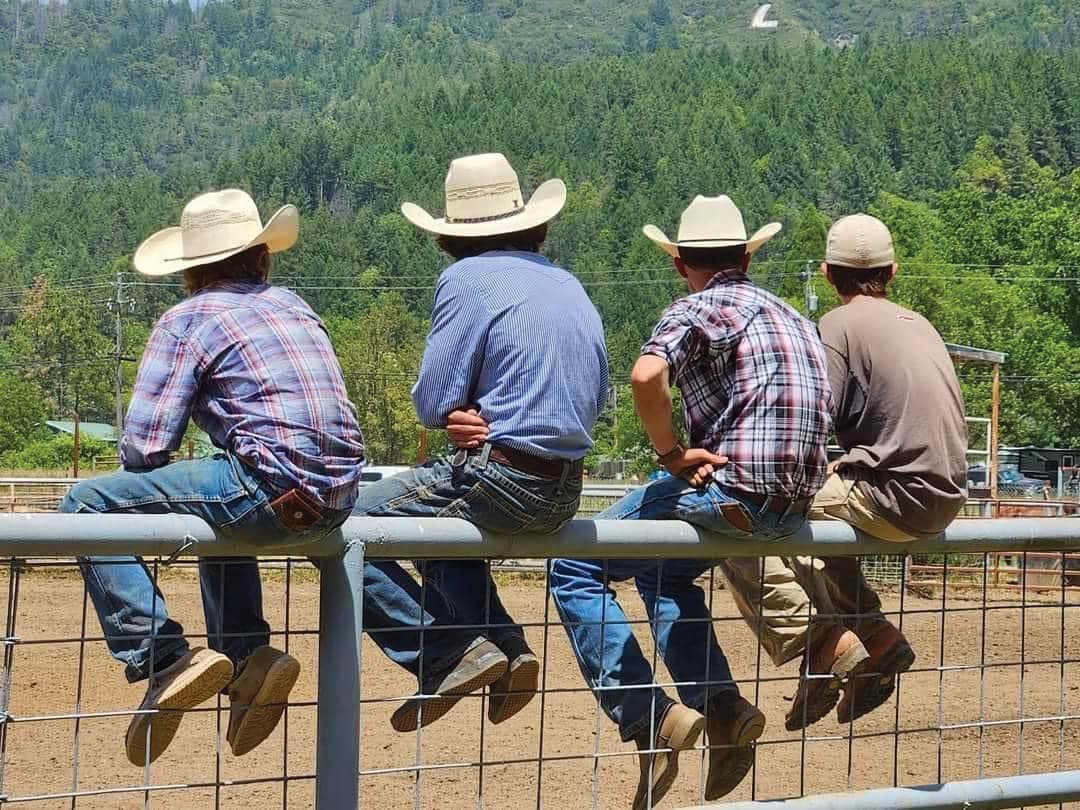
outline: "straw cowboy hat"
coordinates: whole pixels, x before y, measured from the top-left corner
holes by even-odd
[[[524,201],[517,175],[504,155],[495,153],[464,157],[452,161],[445,181],[446,215],[438,219],[414,203],[403,203],[401,212],[411,223],[424,230],[435,234],[460,237],[486,237],[528,230],[552,220],[564,206],[567,194],[563,180],[555,179],[543,183],[528,201]]]
[[[245,191],[231,189],[200,195],[188,203],[182,212],[180,226],[167,228],[156,233],[144,241],[135,252],[134,265],[140,273],[151,276],[161,276],[220,261],[257,245],[265,245],[271,253],[287,250],[297,242],[299,231],[299,215],[295,206],[287,205],[278,210],[264,226],[254,200]]]
[[[758,230],[752,237],[748,238],[741,211],[726,194],[718,197],[707,197],[698,195],[682,214],[677,241],[672,241],[655,225],[643,226],[643,233],[671,256],[679,257],[679,248],[715,248],[745,245],[747,254],[753,254],[780,231],[782,227],[779,223],[771,223]]]

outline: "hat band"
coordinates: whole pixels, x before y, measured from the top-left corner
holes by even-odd
[[[513,211],[505,213],[483,217],[459,218],[446,217],[446,222],[452,224],[478,224],[503,220],[511,218],[518,215],[526,210],[523,205]]]
[[[214,256],[231,251],[242,249],[243,245],[238,247],[230,247],[206,253],[195,255],[184,255],[177,257],[166,257],[163,261],[185,261],[196,260],[209,257]]]
[[[744,243],[748,241],[746,238],[732,237],[705,237],[707,238],[689,239],[678,240],[677,245],[707,242],[714,242],[718,241],[733,242],[732,246]]]

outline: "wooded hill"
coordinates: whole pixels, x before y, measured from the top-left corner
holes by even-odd
[[[267,215],[285,201],[302,207],[302,244],[277,262],[275,276],[297,288],[328,318],[377,461],[404,461],[414,449],[415,429],[407,394],[422,343],[432,286],[444,260],[396,211],[404,199],[438,209],[446,164],[455,155],[498,149],[512,158],[528,190],[554,175],[570,185],[570,204],[552,229],[548,253],[582,278],[605,318],[617,381],[621,380],[658,313],[680,290],[660,253],[639,232],[646,221],[669,229],[694,193],[728,193],[742,206],[750,227],[777,218],[786,228],[757,262],[757,278],[802,306],[808,261],[817,265],[830,219],[863,208],[880,215],[894,228],[904,260],[896,297],[930,317],[949,340],[1006,351],[1005,441],[1065,444],[1080,442],[1080,54],[1073,4],[973,2],[948,25],[940,3],[850,3],[777,3],[774,15],[814,36],[750,36],[751,3],[603,3],[574,17],[575,35],[558,28],[571,3],[397,3],[236,0],[193,11],[186,5],[114,0],[76,0],[61,7],[21,6],[18,40],[14,39],[14,3],[0,1],[0,302],[0,465],[15,464],[36,419],[70,413],[77,392],[84,417],[111,420],[115,273],[130,270],[130,253],[145,235],[176,220],[184,200],[204,189],[234,185],[250,189]],[[123,291],[124,355],[137,358],[150,323],[179,292],[128,274]],[[641,19],[670,19],[670,34],[635,48],[612,22],[615,9],[638,7]],[[601,450],[624,454],[641,447],[626,396],[619,416],[600,430]],[[987,409],[987,371],[972,367],[963,374],[973,416]],[[852,48],[823,47],[839,34],[857,33],[854,20],[867,29]],[[820,313],[834,303],[819,279]],[[723,17],[743,21],[724,35]]]

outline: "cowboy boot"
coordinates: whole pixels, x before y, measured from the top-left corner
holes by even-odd
[[[890,623],[876,625],[872,634],[862,639],[870,657],[862,674],[848,681],[843,687],[844,695],[837,708],[837,721],[846,724],[862,717],[887,702],[895,690],[898,674],[909,670],[914,663],[916,657],[908,641],[898,629]]]
[[[798,688],[785,721],[785,728],[789,731],[799,730],[817,722],[830,712],[839,700],[841,683],[864,670],[869,660],[869,655],[856,634],[840,626],[832,626],[805,654]]]

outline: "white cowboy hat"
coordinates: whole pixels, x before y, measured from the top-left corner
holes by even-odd
[[[464,237],[485,237],[524,231],[548,222],[560,212],[566,202],[567,190],[562,180],[554,179],[543,183],[526,203],[522,194],[517,175],[504,155],[496,153],[464,157],[452,161],[445,181],[446,215],[438,219],[414,203],[404,203],[401,207],[402,214],[412,223],[423,230],[440,235]]]
[[[140,273],[151,276],[161,276],[220,261],[257,245],[266,245],[271,253],[287,250],[297,242],[299,231],[299,215],[295,206],[287,205],[278,210],[263,227],[255,201],[242,190],[230,189],[201,195],[188,202],[183,211],[180,226],[167,228],[156,233],[144,241],[137,249],[134,256],[134,266]]]
[[[682,214],[677,241],[672,241],[655,225],[643,226],[643,233],[671,256],[679,257],[679,247],[692,248],[712,248],[745,245],[747,254],[752,254],[783,229],[779,223],[771,223],[758,230],[752,237],[748,238],[741,212],[728,196],[708,197],[698,195]]]

